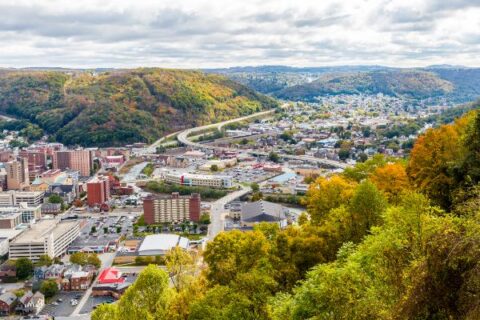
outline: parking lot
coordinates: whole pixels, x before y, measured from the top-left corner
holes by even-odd
[[[91,296],[90,296],[80,312],[80,314],[87,314],[93,311],[96,306],[101,304],[104,303],[111,303],[115,301],[112,297],[100,296],[95,297]]]
[[[279,174],[275,172],[267,172],[260,168],[254,168],[251,166],[240,167],[236,167],[228,168],[222,171],[222,175],[228,175],[232,176],[235,181],[241,183],[245,183],[260,182],[271,178]]]
[[[60,292],[52,298],[48,304],[46,303],[44,309],[39,313],[43,315],[60,316],[68,316],[74,311],[75,307],[70,304],[71,299],[75,299],[80,300],[84,293],[85,292]],[[59,299],[63,300],[60,303]]]

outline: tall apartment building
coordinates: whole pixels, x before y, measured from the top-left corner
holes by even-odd
[[[19,157],[14,160],[5,163],[5,167],[7,172],[7,189],[12,190],[22,190],[29,186],[30,181],[29,178],[28,163],[28,159]]]
[[[28,163],[29,175],[32,180],[38,175],[45,171],[47,168],[47,159],[46,152],[42,151],[32,150],[23,150],[19,152],[19,157],[28,159]]]
[[[67,169],[78,170],[81,176],[90,176],[93,165],[93,159],[90,150],[67,150],[65,151],[56,151],[53,156],[53,168],[63,170]]]
[[[87,202],[90,207],[100,205],[106,202],[110,199],[110,185],[108,177],[96,177],[91,180],[87,182]]]
[[[65,254],[68,247],[80,234],[80,226],[78,221],[73,221],[61,222],[58,220],[45,220],[41,220],[31,226],[10,243],[9,259],[17,259],[23,257],[29,258],[33,261],[37,261],[41,255],[46,254],[52,258]]]
[[[148,197],[143,199],[144,219],[147,224],[174,223],[185,221],[199,221],[201,209],[201,198],[199,194],[193,194],[189,196],[181,196],[177,193],[172,193],[172,195],[153,197]]]

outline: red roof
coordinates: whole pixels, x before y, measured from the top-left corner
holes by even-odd
[[[100,274],[98,278],[98,283],[102,284],[121,283],[122,283],[126,280],[121,276],[121,272],[118,269],[111,267],[103,270]]]

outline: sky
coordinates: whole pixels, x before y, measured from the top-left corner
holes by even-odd
[[[0,67],[59,67],[82,68],[112,67],[117,68],[135,67],[208,68],[267,65],[312,66],[350,65],[381,65],[403,67],[418,67],[436,64],[480,66],[480,0],[345,0],[341,1],[319,0],[173,0],[0,0]]]

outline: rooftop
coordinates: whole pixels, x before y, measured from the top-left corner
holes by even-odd
[[[156,250],[167,251],[177,246],[187,249],[189,242],[187,238],[180,237],[179,235],[173,234],[155,234],[146,236],[138,250],[139,252],[146,251],[154,251]]]
[[[74,227],[79,221],[70,221],[60,222],[60,220],[54,219],[45,219],[39,221],[23,232],[18,238],[13,241],[13,243],[43,243],[44,237],[52,233],[55,238],[63,234]]]

